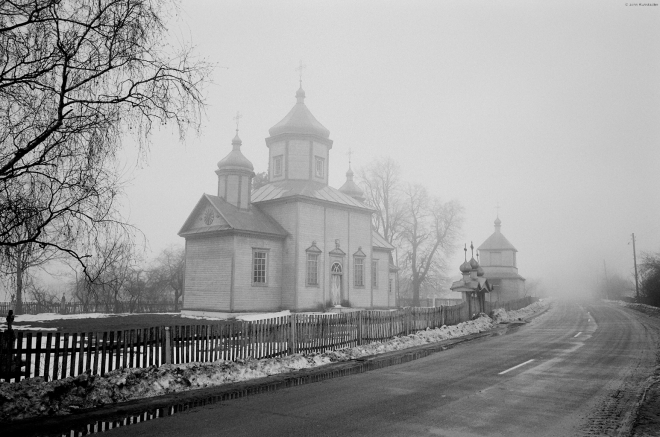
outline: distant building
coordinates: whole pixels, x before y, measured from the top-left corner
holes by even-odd
[[[179,233],[186,241],[184,310],[230,312],[294,310],[314,310],[332,305],[345,305],[368,308],[388,308],[396,305],[396,268],[393,264],[392,246],[371,227],[372,209],[365,205],[363,192],[353,181],[353,173],[349,166],[346,183],[338,190],[328,186],[330,153],[333,143],[329,138],[330,132],[317,121],[304,103],[305,93],[301,86],[296,95],[297,103],[282,120],[270,129],[266,144],[269,150],[269,183],[252,193],[253,164],[240,152],[242,142],[237,133],[232,142],[233,150],[217,164],[218,195],[203,194]]]
[[[484,275],[494,288],[491,298],[494,302],[495,300],[504,301],[514,300],[525,296],[525,278],[518,274],[517,261],[517,250],[506,238],[501,232],[501,221],[498,216],[494,222],[495,232],[489,237],[477,248],[479,255],[479,263],[484,271]]]

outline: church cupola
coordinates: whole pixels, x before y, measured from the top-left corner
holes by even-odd
[[[232,141],[232,151],[224,158],[218,162],[216,173],[218,176],[218,196],[240,209],[248,209],[250,205],[250,198],[252,179],[254,175],[254,169],[253,165],[242,153],[240,149],[242,142],[238,134],[238,126],[236,130],[236,135]]]
[[[498,215],[494,222],[494,227],[496,232],[501,232],[501,221],[499,218],[499,216]]]
[[[274,182],[294,180],[311,181],[328,185],[328,175],[329,151],[332,147],[333,141],[329,139],[330,133],[312,114],[305,103],[306,94],[302,87],[302,79],[296,95],[296,103],[286,116],[279,122],[269,129],[270,136],[265,140],[269,150],[269,182]]]
[[[353,181],[354,173],[352,170],[349,161],[349,168],[346,174],[346,181],[339,190],[341,192],[363,203],[364,203],[365,199],[364,194],[361,188]]]

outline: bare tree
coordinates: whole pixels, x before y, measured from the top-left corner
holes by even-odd
[[[252,180],[252,191],[253,193],[263,186],[269,183],[269,176],[268,172],[259,172],[261,173],[256,173]]]
[[[413,300],[413,305],[419,305],[420,289],[425,282],[439,276],[445,268],[443,255],[448,255],[454,248],[463,220],[463,207],[455,200],[444,203],[438,199],[430,197],[426,189],[420,185],[408,185],[404,191],[406,214],[402,226],[402,241],[405,255],[403,261],[404,270],[410,275],[410,284]]]
[[[660,307],[660,253],[646,253],[641,256],[640,271],[640,285],[639,290],[642,303],[655,306]]]
[[[165,21],[173,6],[169,0],[18,0],[0,2],[0,176],[0,247],[18,247],[30,243],[41,249],[52,248],[65,253],[80,263],[86,275],[88,256],[104,244],[106,233],[122,232],[123,224],[117,212],[117,200],[121,187],[116,158],[124,134],[134,134],[144,153],[152,127],[170,122],[176,123],[182,139],[189,127],[198,127],[203,103],[201,88],[206,81],[210,70],[206,63],[194,60],[190,48],[175,49],[167,44]],[[27,222],[34,224],[27,233],[22,226]]]
[[[406,213],[403,201],[400,178],[400,167],[391,157],[383,157],[375,160],[368,165],[358,169],[358,176],[368,204],[377,210],[372,217],[373,227],[391,244],[395,244],[402,232],[403,221]]]
[[[162,251],[155,263],[152,273],[153,281],[156,287],[169,289],[173,293],[174,307],[175,311],[179,310],[180,301],[183,297],[184,287],[185,255],[185,248],[171,246]]]

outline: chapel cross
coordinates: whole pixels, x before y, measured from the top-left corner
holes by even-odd
[[[303,65],[303,61],[301,60],[300,59],[299,68],[298,66],[295,70],[299,72],[299,76],[300,86],[302,83],[302,75],[303,71],[306,67],[306,65]]]
[[[236,115],[233,119],[236,123],[236,131],[238,134],[239,127],[239,123],[240,119],[244,116],[238,111],[237,111]]]
[[[349,160],[349,168],[351,164],[351,157],[353,153],[351,149],[350,147],[347,153]]]
[[[497,213],[497,217],[499,217],[499,210],[500,208],[499,203],[498,201],[496,208]]]

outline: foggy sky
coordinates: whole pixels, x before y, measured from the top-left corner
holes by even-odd
[[[635,231],[638,251],[660,251],[659,141],[660,135],[660,7],[626,6],[626,1],[483,1],[295,2],[183,0],[178,21],[171,26],[173,40],[192,41],[199,56],[218,65],[206,94],[209,106],[201,135],[179,144],[176,134],[166,129],[154,136],[147,163],[133,172],[126,196],[126,216],[146,234],[152,254],[173,243],[184,245],[177,233],[203,192],[216,194],[216,163],[230,151],[236,110],[243,114],[240,126],[243,152],[258,172],[267,170],[268,150],[264,141],[270,127],[282,119],[295,103],[300,58],[304,62],[303,85],[311,112],[331,132],[330,185],[338,189],[344,183],[350,147],[353,151],[353,168],[366,164],[375,156],[388,155],[400,163],[405,181],[422,183],[444,199],[458,198],[467,210],[462,241],[480,244],[492,233],[498,202],[503,233],[518,250],[519,273],[528,279],[541,278],[548,288],[574,294],[591,286],[607,261],[608,273],[630,274],[633,266],[630,234]],[[457,274],[463,255],[458,249],[450,262]],[[134,153],[127,150],[125,161],[134,166]]]

